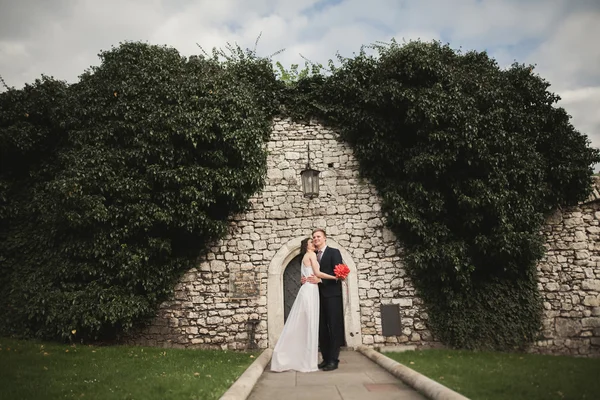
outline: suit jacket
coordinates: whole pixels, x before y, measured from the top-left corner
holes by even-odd
[[[331,275],[335,275],[334,270],[335,266],[343,263],[342,257],[340,252],[338,249],[327,246],[320,260],[320,271]],[[342,282],[328,279],[322,279],[322,281],[319,285],[319,291],[321,296],[326,297],[331,297],[342,296]]]

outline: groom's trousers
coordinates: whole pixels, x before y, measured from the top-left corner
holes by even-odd
[[[339,363],[339,358],[340,348],[345,342],[345,335],[343,309],[343,300],[342,296],[326,297],[320,296],[320,313],[319,336],[319,344],[324,361],[328,363]]]

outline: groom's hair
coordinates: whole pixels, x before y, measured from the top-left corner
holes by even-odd
[[[312,235],[317,232],[321,232],[325,238],[326,236],[327,238],[327,235],[324,229],[318,228],[319,229],[315,229],[312,233]]]

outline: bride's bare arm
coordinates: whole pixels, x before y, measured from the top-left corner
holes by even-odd
[[[315,253],[313,253],[309,255],[309,258],[310,262],[313,272],[313,274],[318,277],[322,279],[338,280],[335,276],[324,273],[320,271],[319,262],[318,264],[317,258]]]

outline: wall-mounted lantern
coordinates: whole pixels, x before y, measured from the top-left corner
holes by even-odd
[[[305,169],[301,172],[302,186],[304,197],[311,199],[318,197],[319,193],[319,175],[320,171],[315,170],[310,167],[310,146],[308,146],[308,161]]]

